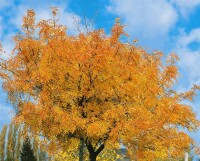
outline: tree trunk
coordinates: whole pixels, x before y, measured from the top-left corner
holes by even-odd
[[[83,161],[84,149],[84,139],[82,137],[80,140],[79,153],[79,161]]]
[[[85,144],[86,142],[86,146],[88,150],[89,154],[90,161],[96,161],[96,159],[98,155],[104,148],[104,144],[100,145],[98,149],[95,151],[95,149],[92,145],[90,141],[86,141]]]
[[[94,153],[94,155],[89,154],[91,155],[88,157],[90,157],[90,161],[96,161],[96,157],[97,157]]]

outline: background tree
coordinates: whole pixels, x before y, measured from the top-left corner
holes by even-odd
[[[43,149],[41,145],[42,141],[41,140],[43,139],[39,138],[41,137],[35,136],[33,138],[33,147],[35,155],[38,161],[43,161],[50,160],[51,155],[50,157],[50,154],[48,157],[48,155],[44,148]]]
[[[21,138],[23,137],[22,134],[23,127],[21,126],[19,126],[17,138],[17,143],[15,151],[16,155],[16,161],[20,161],[20,153],[23,139]]]
[[[13,129],[13,125],[14,124],[10,123],[9,128],[8,135],[7,150],[6,149],[7,153],[7,160],[14,160],[14,152],[13,147],[15,147],[13,136],[14,136]]]
[[[16,124],[14,125],[13,126],[13,130],[12,143],[13,143],[12,150],[12,154],[13,152],[12,156],[15,160],[16,159],[16,155],[17,149],[16,144],[17,146],[17,138],[19,127],[19,126],[20,125]]]
[[[6,147],[6,139],[7,125],[4,125],[0,135],[0,160],[2,160],[3,161],[6,157],[5,149]]]
[[[39,161],[44,161],[49,160],[46,152],[44,151],[40,151],[39,156]]]
[[[86,33],[81,33],[76,36],[70,36],[66,34],[66,27],[58,24],[56,16],[57,8],[52,8],[53,20],[43,20],[36,24],[35,21],[35,11],[29,10],[24,18],[22,27],[24,34],[15,36],[15,46],[12,57],[6,61],[2,59],[0,64],[1,70],[1,76],[4,80],[3,87],[8,93],[9,98],[16,108],[17,112],[16,119],[26,123],[29,128],[36,133],[44,135],[48,140],[50,150],[61,149],[69,150],[72,147],[79,147],[80,139],[83,139],[89,154],[90,161],[94,161],[104,148],[109,149],[119,149],[120,143],[126,146],[127,150],[127,155],[133,160],[153,160],[157,158],[163,159],[168,157],[169,151],[172,158],[178,158],[189,148],[193,141],[185,132],[180,130],[180,127],[186,128],[192,130],[196,129],[198,122],[194,113],[189,105],[183,103],[183,100],[192,100],[198,87],[196,86],[186,93],[178,93],[172,89],[177,77],[178,72],[176,65],[177,56],[173,53],[167,57],[166,63],[162,63],[162,58],[163,54],[158,51],[150,54],[142,48],[137,46],[133,43],[125,43],[120,40],[120,36],[125,35],[123,26],[121,26],[118,19],[113,27],[110,36],[106,35],[103,30],[97,30]]]
[[[39,149],[40,144],[39,141],[40,141],[39,137],[35,136],[33,139],[33,148],[35,155],[36,159],[39,161],[41,161],[40,157],[39,159],[40,155],[40,147]]]
[[[7,134],[7,125],[4,125],[0,135],[0,157],[2,161],[4,157],[5,159],[6,157],[6,161],[20,161],[20,154],[23,142],[25,141],[25,137],[28,133],[31,137],[33,148],[34,153],[38,155],[38,158],[35,158],[39,161],[50,160],[50,156],[51,157],[45,150],[46,149],[42,149],[40,144],[43,143],[41,138],[32,134],[31,133],[24,125],[14,124],[12,123],[9,125],[10,129],[13,129],[13,133],[12,136],[10,131],[9,133],[9,130]],[[8,146],[10,141],[11,142],[12,142],[13,147],[9,151],[10,147]],[[6,143],[6,139],[10,140]],[[49,157],[49,158],[47,157],[48,155]],[[7,151],[7,155],[6,153]]]
[[[6,148],[7,156],[6,155],[7,160],[17,160],[15,161],[19,160],[19,153],[18,155],[20,148],[20,141],[18,140],[20,136],[20,139],[22,139],[21,136],[21,131],[17,131],[19,130],[19,125],[17,124],[10,123],[9,127],[8,136],[7,135],[8,140]]]
[[[24,143],[23,142],[22,150],[20,154],[21,161],[37,161],[37,160],[34,155],[33,149],[32,149],[30,141],[28,137],[27,137]]]

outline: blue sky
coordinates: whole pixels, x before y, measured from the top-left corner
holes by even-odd
[[[103,27],[108,35],[110,33],[110,29],[114,23],[117,17],[121,18],[121,22],[127,26],[125,31],[130,35],[129,39],[139,39],[139,44],[150,50],[162,50],[166,55],[174,51],[180,58],[178,65],[180,74],[176,88],[178,91],[185,91],[192,87],[194,83],[200,85],[200,17],[200,0],[122,0],[59,0],[42,0],[0,0],[0,41],[2,42],[3,48],[8,52],[3,57],[8,58],[13,47],[12,36],[19,32],[22,22],[22,18],[25,14],[27,9],[34,8],[36,11],[37,20],[42,19],[47,19],[51,17],[50,6],[56,6],[60,8],[59,18],[61,23],[68,26],[68,34],[76,34],[77,32],[73,17],[79,22],[81,27],[84,27],[83,17],[92,18],[95,22],[92,28],[97,29]],[[6,95],[1,88],[0,91],[1,98],[0,103],[0,130],[3,124],[9,122],[13,114],[10,103],[6,103]],[[198,96],[191,105],[199,118],[200,118],[200,100]],[[200,131],[195,134],[191,134],[199,144],[200,142]]]

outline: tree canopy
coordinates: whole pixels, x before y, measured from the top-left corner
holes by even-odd
[[[166,62],[163,63],[163,54],[158,51],[151,53],[133,43],[121,41],[120,36],[125,35],[124,28],[117,19],[113,27],[110,35],[106,35],[102,29],[76,35],[72,36],[68,35],[66,31],[67,27],[59,24],[56,15],[57,9],[53,8],[53,18],[49,20],[42,20],[36,24],[35,19],[35,12],[32,10],[28,10],[27,14],[23,19],[22,34],[18,34],[14,37],[15,45],[12,56],[7,60],[1,59],[0,66],[4,90],[8,92],[8,97],[15,106],[17,111],[16,119],[25,123],[30,129],[36,133],[44,135],[49,141],[51,149],[56,146],[62,149],[68,149],[78,143],[78,140],[83,139],[89,153],[90,161],[96,160],[97,156],[104,148],[111,149],[119,148],[123,144],[127,149],[127,154],[130,158],[140,160],[171,157],[176,158],[182,156],[185,150],[189,148],[193,141],[180,127],[190,130],[194,130],[198,125],[198,121],[191,107],[182,101],[187,100],[191,101],[195,94],[196,86],[186,93],[177,93],[173,88],[177,80],[178,70],[176,64],[178,59],[176,55],[172,53],[166,58]]]

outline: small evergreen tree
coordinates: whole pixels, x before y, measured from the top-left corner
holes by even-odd
[[[32,149],[30,141],[28,137],[25,139],[25,142],[23,144],[22,150],[20,154],[21,161],[37,161],[37,160],[34,155],[33,149]]]
[[[6,161],[13,161],[13,157],[12,159],[9,155],[6,159]]]

